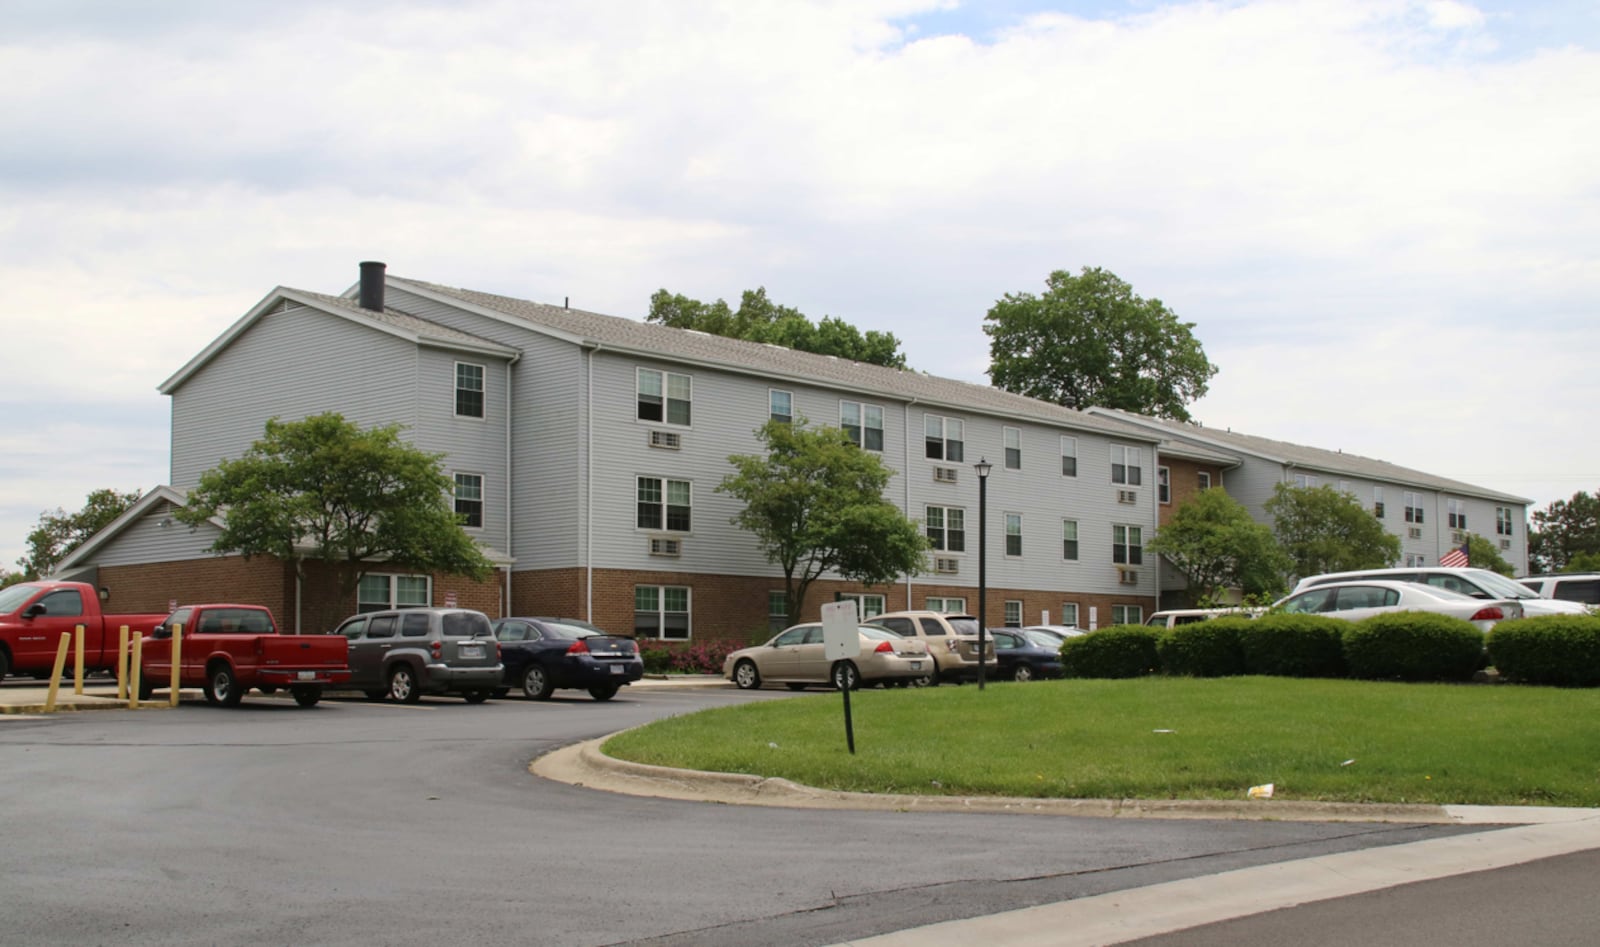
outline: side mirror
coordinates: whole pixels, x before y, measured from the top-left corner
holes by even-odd
[[[165,624],[157,626],[152,630],[151,637],[155,639],[167,639],[171,637],[171,630]]]
[[[41,601],[30,606],[23,612],[22,617],[26,619],[30,619],[47,614],[48,609]]]

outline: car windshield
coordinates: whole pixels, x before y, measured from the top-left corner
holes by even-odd
[[[1469,575],[1472,579],[1497,597],[1509,599],[1538,599],[1539,595],[1526,587],[1496,573],[1485,570],[1475,570]]]
[[[16,610],[24,602],[39,591],[40,586],[29,583],[25,583],[11,586],[0,591],[0,614],[7,614]]]
[[[860,634],[864,637],[875,640],[887,640],[896,641],[903,640],[897,635],[887,629],[875,626],[863,625],[858,627]]]
[[[1025,630],[1024,635],[1033,643],[1042,647],[1051,648],[1059,648],[1062,642],[1062,638],[1049,632],[1037,630]]]
[[[947,618],[954,634],[962,636],[978,636],[979,626],[976,618],[969,616]]]

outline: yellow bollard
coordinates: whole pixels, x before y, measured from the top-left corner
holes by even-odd
[[[130,709],[137,709],[139,705],[139,691],[141,671],[142,649],[142,635],[133,638],[130,659],[130,665],[129,684],[127,697]]]
[[[50,680],[45,708],[45,713],[54,713],[60,680],[65,666],[69,644],[72,637],[70,633],[63,632],[58,647],[58,651]]]
[[[123,624],[120,629],[117,658],[116,673],[117,688],[116,699],[120,701],[127,698],[128,690],[128,664],[130,627]]]
[[[85,626],[80,624],[75,627],[75,662],[74,693],[80,696],[84,694],[84,679],[85,673],[84,646]]]
[[[176,708],[179,703],[181,655],[182,637],[183,629],[181,624],[174,624],[172,630],[171,651],[170,695],[169,700],[170,706]]]

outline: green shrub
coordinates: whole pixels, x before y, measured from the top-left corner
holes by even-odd
[[[1157,648],[1159,630],[1139,625],[1115,625],[1078,637],[1068,638],[1062,645],[1061,652],[1065,676],[1080,678],[1131,678],[1151,674],[1160,664]]]
[[[646,673],[721,674],[725,658],[732,652],[746,646],[738,641],[714,640],[692,642],[668,642],[655,640],[639,641],[640,651]]]
[[[1488,637],[1488,651],[1491,662],[1505,680],[1527,683],[1572,686],[1593,686],[1600,683],[1600,619],[1591,615],[1546,615],[1520,619],[1509,619],[1495,624]]]
[[[1177,625],[1158,638],[1157,648],[1162,670],[1166,674],[1200,677],[1217,677],[1245,674],[1245,663],[1240,644],[1240,630],[1252,623],[1251,619],[1240,616],[1223,616],[1207,620]]]
[[[1345,659],[1351,676],[1370,679],[1419,681],[1428,680],[1469,680],[1483,664],[1484,636],[1475,626],[1465,620],[1430,612],[1398,611],[1378,614],[1349,626],[1343,635]]]
[[[1291,677],[1343,677],[1346,671],[1342,637],[1349,627],[1349,623],[1323,615],[1278,613],[1266,615],[1246,623],[1239,633],[1246,674]]]

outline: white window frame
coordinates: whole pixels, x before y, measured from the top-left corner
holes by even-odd
[[[1373,489],[1374,504],[1373,508],[1375,517],[1381,519],[1385,518],[1386,510],[1382,485],[1375,485]]]
[[[925,510],[925,530],[934,551],[950,553],[965,553],[964,507],[956,507],[933,505],[926,505]],[[960,548],[955,548],[950,545],[949,538],[951,532],[960,532]],[[951,526],[952,512],[960,523],[959,529]],[[934,526],[936,510],[938,525]],[[938,537],[934,536],[937,529]]]
[[[484,364],[456,361],[454,365],[454,413],[456,417],[477,420],[485,420],[487,411],[486,381],[487,370]],[[475,392],[478,397],[478,414],[463,413],[461,401],[464,392]],[[476,388],[463,384],[463,369],[477,370]]]
[[[840,400],[840,426],[861,449],[882,453],[884,449],[884,410],[880,405],[856,401]],[[846,413],[848,407],[854,411],[856,424],[851,424]],[[876,432],[876,445],[873,444],[872,432]]]
[[[838,593],[836,601],[854,600],[857,604],[857,613],[860,620],[866,622],[879,615],[883,614],[887,611],[886,598],[883,594],[875,593]]]
[[[1128,624],[1137,625],[1143,623],[1143,615],[1142,606],[1135,605],[1113,604],[1111,608],[1113,625]]]
[[[1078,474],[1077,438],[1070,436],[1061,436],[1062,476],[1076,478]],[[1069,462],[1072,469],[1068,472]]]
[[[1003,513],[1005,545],[1005,556],[1009,558],[1020,558],[1023,554],[1022,513]],[[1015,551],[1013,551],[1013,537],[1015,541]]]
[[[1403,501],[1405,512],[1405,522],[1419,525],[1425,523],[1425,514],[1420,492],[1403,491]]]
[[[1307,489],[1318,487],[1319,480],[1316,475],[1298,473],[1293,475],[1293,483],[1296,488]]]
[[[1133,567],[1142,565],[1142,556],[1143,546],[1142,537],[1143,527],[1135,524],[1112,524],[1113,539],[1112,544],[1112,560],[1114,564]]]
[[[964,422],[956,418],[932,414],[924,414],[924,424],[925,458],[930,461],[944,463],[964,463]],[[939,446],[939,452],[937,456],[928,452],[936,440]],[[937,424],[938,429],[936,437],[934,429]],[[952,445],[956,448],[953,452]]]
[[[1496,534],[1500,536],[1515,536],[1511,508],[1496,506]]]
[[[1111,483],[1129,486],[1142,486],[1141,448],[1126,445],[1114,444],[1110,448],[1111,470]]]
[[[1078,622],[1079,612],[1079,604],[1075,602],[1063,602],[1062,609],[1059,618],[1059,624],[1074,627],[1081,627]]]
[[[1446,502],[1447,508],[1447,525],[1450,530],[1467,530],[1467,520],[1466,501],[1455,498],[1447,498]]]
[[[486,477],[480,473],[458,471],[453,473],[452,501],[454,510],[457,515],[466,515],[469,521],[462,526],[469,530],[483,530],[486,519],[485,485]],[[468,504],[476,503],[478,524],[470,524],[471,513],[462,509],[463,503]],[[463,485],[471,486],[470,481],[475,481],[477,497],[463,496]],[[468,480],[468,484],[463,483],[464,478]]]
[[[1210,489],[1212,485],[1211,480],[1211,475],[1209,471],[1197,471],[1197,477],[1198,489],[1203,490]]]
[[[925,601],[925,609],[943,614],[966,614],[966,599],[962,597],[936,597],[928,597]]]
[[[794,419],[793,398],[792,392],[786,390],[773,388],[769,390],[769,419],[787,424],[792,424]],[[781,400],[786,408],[787,412],[779,412],[779,406]]]
[[[636,417],[640,422],[687,428],[692,427],[693,379],[691,375],[656,369],[637,367],[636,372]],[[658,406],[661,417],[657,419],[645,417],[646,395],[661,399]],[[673,401],[683,405],[684,420],[678,421],[672,420]],[[656,392],[646,393],[646,377],[654,377]],[[682,397],[675,397],[673,387],[675,381],[682,383]]]
[[[1062,561],[1079,561],[1080,556],[1079,523],[1076,519],[1062,519]],[[1072,544],[1069,551],[1068,543]]]
[[[1165,505],[1171,505],[1171,491],[1170,468],[1165,466],[1157,466],[1157,489],[1158,503]]]
[[[432,601],[432,577],[427,575],[369,572],[360,578],[356,592],[357,602],[356,609],[358,613],[363,613],[404,608],[428,607]],[[377,583],[369,580],[382,580],[385,588],[384,599],[362,598],[370,592],[370,586]],[[401,594],[403,585],[407,594]]]
[[[634,629],[635,637],[642,637],[648,640],[692,640],[692,587],[683,586],[639,584],[635,586]],[[684,615],[684,634],[680,637],[668,637],[666,633],[667,629],[667,615]],[[653,614],[656,619],[656,633],[652,635],[640,635],[639,616],[643,614]],[[668,591],[683,593],[684,608],[680,611],[667,609]],[[654,590],[655,600],[655,609],[640,609],[640,590]]]
[[[1021,432],[1020,428],[1005,426],[1003,430],[1003,469],[1021,471]]]
[[[1009,628],[1022,628],[1023,601],[1019,600],[1005,600],[1003,604],[1003,626]]]
[[[636,479],[635,530],[643,532],[669,532],[683,534],[691,534],[693,527],[693,481],[652,475],[638,475]],[[681,527],[670,526],[670,510],[674,507],[681,507],[687,511],[688,523]],[[652,503],[660,508],[653,525],[646,525],[639,506],[646,503]],[[687,503],[671,503],[671,485],[681,485],[687,490]],[[656,497],[653,501],[642,499],[641,486],[648,481],[654,482]]]
[[[768,590],[768,617],[769,631],[775,633],[783,631],[788,625],[787,591],[782,590]]]

